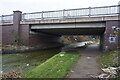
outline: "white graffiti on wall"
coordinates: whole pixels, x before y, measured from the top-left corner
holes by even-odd
[[[112,30],[115,31],[120,31],[120,27],[112,26]]]
[[[111,43],[115,43],[116,41],[116,36],[110,36],[109,39],[110,44]]]

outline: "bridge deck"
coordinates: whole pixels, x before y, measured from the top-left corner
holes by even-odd
[[[30,20],[22,21],[19,23],[24,24],[43,24],[56,23],[68,23],[81,22],[100,22],[112,20],[120,20],[118,18],[118,14],[117,16],[106,16],[92,17],[86,17],[72,18],[68,18],[54,19],[40,20]]]

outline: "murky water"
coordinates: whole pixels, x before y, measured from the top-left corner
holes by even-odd
[[[80,42],[73,44],[64,46],[62,49],[63,51],[72,50],[83,47],[88,43],[94,43],[91,41],[83,41],[85,42]]]
[[[44,62],[51,57],[60,52],[60,48],[57,48],[53,49],[42,50],[26,53],[12,54],[3,54],[2,57],[2,68],[3,74],[4,72],[8,72],[15,71],[23,73],[21,74],[23,75],[31,69],[32,69],[38,65],[39,65]]]

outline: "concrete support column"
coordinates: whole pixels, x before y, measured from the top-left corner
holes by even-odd
[[[18,42],[19,44],[20,34],[20,23],[22,16],[22,12],[20,11],[12,11],[14,12],[13,17],[13,22],[14,32],[15,38],[15,42]]]

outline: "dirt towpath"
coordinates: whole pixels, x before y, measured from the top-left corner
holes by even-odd
[[[91,45],[87,47],[83,50],[81,51],[80,49],[80,52],[82,56],[80,58],[71,70],[69,74],[68,73],[67,78],[91,78],[91,76],[96,75],[98,75],[103,72],[101,71],[100,66],[99,57],[101,53],[100,52],[97,45]]]

